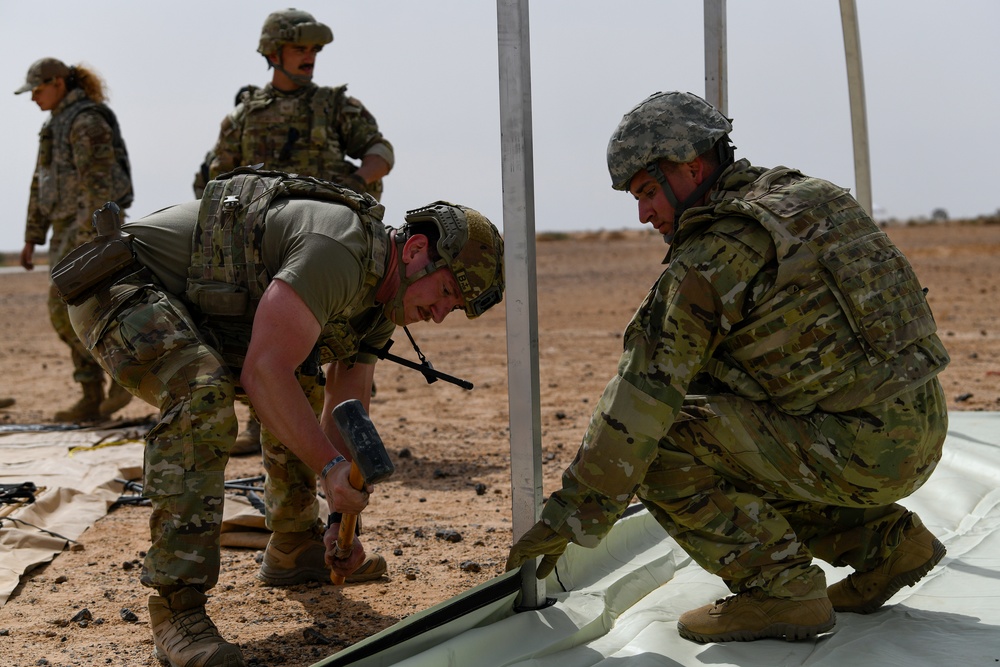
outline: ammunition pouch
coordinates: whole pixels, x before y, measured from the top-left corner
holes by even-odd
[[[245,288],[240,286],[218,281],[188,279],[185,296],[203,315],[230,317],[242,317],[246,315],[250,302],[249,291]]]
[[[99,290],[113,283],[117,280],[142,268],[135,255],[131,245],[131,235],[119,233],[116,237],[96,237],[93,241],[82,244],[71,252],[51,270],[51,279],[63,301],[70,305],[76,305],[87,299]]]

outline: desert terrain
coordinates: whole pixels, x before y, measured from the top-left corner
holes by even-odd
[[[371,416],[396,463],[396,475],[377,488],[365,517],[364,545],[388,560],[388,576],[372,583],[339,587],[315,584],[284,589],[263,587],[255,578],[261,552],[254,549],[223,548],[220,583],[211,593],[208,610],[224,637],[241,645],[250,665],[308,665],[501,573],[511,541],[510,444],[504,307],[499,306],[473,322],[455,314],[440,325],[417,324],[410,330],[434,368],[475,383],[471,392],[444,382],[428,384],[420,374],[385,361],[378,364]],[[657,235],[640,231],[540,235],[537,247],[537,300],[544,493],[557,489],[561,472],[571,461],[602,389],[615,372],[623,329],[658,273],[665,246]],[[146,603],[149,592],[138,583],[139,565],[148,541],[148,506],[118,506],[82,534],[80,550],[66,550],[48,564],[29,572],[0,613],[0,662],[11,667],[88,665],[155,666]],[[891,226],[886,230],[908,256],[924,286],[953,361],[942,377],[950,410],[1000,411],[1000,224],[995,221]],[[55,411],[77,400],[68,352],[51,329],[45,307],[47,272],[42,266],[31,273],[16,269],[0,273],[0,394],[16,398],[16,404],[0,411],[0,426],[49,424]],[[245,478],[263,474],[258,456],[232,458],[226,478]],[[115,417],[142,425],[155,419],[152,408],[136,399]],[[417,360],[401,330],[392,352]],[[72,620],[85,608],[91,613],[90,621]],[[136,615],[132,622],[122,616],[126,608]]]

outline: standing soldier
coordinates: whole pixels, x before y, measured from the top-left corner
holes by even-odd
[[[49,267],[53,266],[78,244],[93,238],[92,214],[108,201],[116,201],[123,210],[131,204],[133,196],[129,160],[115,115],[105,103],[104,84],[96,73],[82,65],[70,66],[55,58],[42,58],[30,66],[25,83],[15,94],[31,91],[32,100],[51,115],[41,128],[39,152],[31,186],[24,244],[19,263],[27,270],[33,270],[35,246],[45,244],[50,228],[53,234],[49,244]],[[51,321],[60,339],[70,347],[74,370],[72,378],[82,386],[83,396],[72,406],[55,414],[56,421],[71,422],[92,421],[109,416],[127,404],[132,396],[112,381],[106,398],[103,387],[104,373],[75,335],[68,317],[66,306],[51,286],[47,304]]]
[[[273,70],[271,82],[262,88],[252,88],[241,94],[236,108],[223,120],[209,171],[209,178],[213,179],[240,166],[262,163],[265,169],[311,176],[339,183],[361,193],[366,192],[379,200],[382,193],[382,179],[394,165],[393,147],[380,133],[375,119],[360,101],[346,94],[347,86],[321,87],[312,82],[316,56],[333,38],[332,30],[305,11],[286,9],[271,13],[264,22],[258,49]],[[260,449],[260,424],[253,415],[245,430],[238,438],[234,454],[254,452]],[[348,158],[360,161],[357,165]]]

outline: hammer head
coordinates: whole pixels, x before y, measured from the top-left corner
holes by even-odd
[[[355,464],[363,475],[366,484],[376,484],[386,479],[394,473],[394,466],[387,453],[383,443],[361,402],[356,399],[350,399],[336,406],[333,410],[332,415]]]

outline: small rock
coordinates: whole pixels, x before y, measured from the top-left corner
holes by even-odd
[[[85,608],[72,617],[71,622],[78,623],[93,620],[93,616],[89,609]]]
[[[398,547],[394,549],[393,554],[396,556],[400,556],[404,553],[402,549]]]
[[[456,531],[451,529],[441,529],[435,532],[437,538],[445,540],[449,542],[456,543],[462,541],[462,535]]]
[[[446,472],[440,469],[435,469],[432,475],[434,479],[439,479],[444,478],[450,476]]]
[[[54,583],[59,584],[60,584],[64,583],[68,581],[68,577],[64,575],[59,575],[54,581]]]
[[[407,580],[416,580],[418,572],[417,568],[410,568],[406,569],[404,574]]]
[[[480,482],[475,485],[475,490],[477,495],[481,496],[485,494],[487,489],[486,485]]]
[[[557,411],[554,416],[559,420],[564,420],[567,416],[565,412],[561,411]]]
[[[134,568],[134,564],[130,561],[126,561],[122,563],[122,569],[126,571],[132,570]]]
[[[973,393],[964,393],[955,397],[955,402],[964,402],[973,397]]]
[[[422,529],[417,528],[413,533],[415,537],[420,538],[424,538],[425,536],[424,531],[423,533]]]
[[[412,458],[412,451],[408,448],[404,448],[399,451],[397,455],[399,459],[408,459]]]
[[[330,640],[317,630],[313,628],[306,628],[303,632],[303,636],[307,642],[317,644],[328,645],[332,644]]]
[[[139,621],[138,616],[134,612],[127,608],[122,608],[119,613],[122,620],[128,623],[135,623]]]
[[[460,564],[460,569],[466,572],[477,573],[481,571],[481,566],[477,562],[471,561],[465,561]]]

